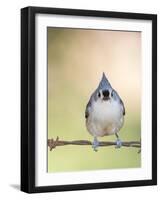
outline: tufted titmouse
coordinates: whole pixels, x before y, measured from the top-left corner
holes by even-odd
[[[99,146],[99,142],[96,137],[101,137],[103,136],[115,134],[117,138],[116,143],[116,148],[120,148],[122,144],[121,140],[119,138],[118,133],[121,128],[122,127],[124,122],[125,108],[123,102],[116,91],[114,90],[109,82],[106,77],[104,73],[103,74],[102,79],[100,82],[98,87],[91,96],[85,110],[86,125],[87,129],[92,136],[94,136],[94,140],[92,146],[95,151],[97,151],[97,147]]]

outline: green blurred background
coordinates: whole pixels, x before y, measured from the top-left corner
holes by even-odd
[[[59,137],[60,140],[93,140],[92,136],[86,130],[84,113],[86,105],[92,92],[95,90],[102,76],[102,72],[104,72],[112,85],[118,92],[124,102],[126,110],[125,121],[124,125],[120,132],[120,137],[122,141],[131,140],[140,140],[141,135],[141,46],[141,32],[135,32],[112,31],[90,30],[55,28],[51,27],[47,29],[48,39],[48,139]],[[69,171],[92,170],[105,169],[128,168],[135,168],[141,166],[141,154],[138,154],[138,149],[122,147],[120,150],[113,147],[99,147],[98,152],[94,152],[91,146],[62,146],[48,152],[48,172],[62,172]],[[104,141],[116,141],[115,135],[111,136],[106,136],[98,139]]]

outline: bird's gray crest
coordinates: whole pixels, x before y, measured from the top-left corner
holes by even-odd
[[[102,78],[99,84],[98,89],[102,89],[103,91],[103,89],[112,88],[104,72],[103,73]]]

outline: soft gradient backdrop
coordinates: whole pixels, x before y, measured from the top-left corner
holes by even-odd
[[[124,125],[120,132],[120,138],[123,140],[140,140],[141,134],[141,47],[141,32],[109,31],[73,29],[53,28],[48,28],[48,139],[58,137],[63,140],[78,140],[82,139],[89,140],[93,140],[92,136],[86,130],[84,113],[86,105],[92,92],[95,90],[102,76],[102,72],[106,72],[105,73],[113,87],[117,90],[125,105],[126,112]],[[113,147],[100,147],[98,152],[94,152],[91,146],[62,146],[48,152],[48,172],[58,172],[71,171],[90,170],[105,169],[128,168],[141,167],[141,154],[138,154],[138,149],[134,148],[126,148],[116,149]],[[115,135],[99,138],[99,140],[110,141],[116,141]]]

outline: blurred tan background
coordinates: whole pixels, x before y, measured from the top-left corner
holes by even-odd
[[[108,31],[75,29],[52,28],[48,28],[48,139],[58,137],[63,140],[77,140],[82,139],[93,140],[92,136],[87,131],[85,125],[85,119],[84,114],[86,105],[92,92],[96,89],[104,71],[113,88],[117,90],[123,101],[126,109],[125,122],[123,127],[120,132],[120,138],[123,140],[140,140],[141,128],[141,123],[140,119],[141,113],[141,64],[141,32]],[[90,146],[64,146],[58,147],[52,151],[48,151],[48,172],[76,171],[85,170],[110,169],[123,168],[132,168],[141,166],[141,154],[138,154],[138,149],[134,148],[126,148],[116,149],[113,147],[99,147],[98,152],[94,152]],[[116,141],[115,136],[107,136],[98,140]]]

